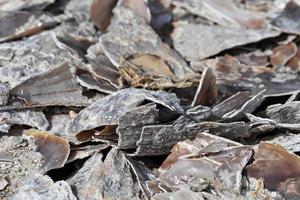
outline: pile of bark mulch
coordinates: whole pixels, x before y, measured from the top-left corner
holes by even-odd
[[[54,0],[0,0],[0,199],[25,200],[39,199],[44,200],[139,200],[263,200],[300,199],[300,62],[300,1],[276,0]]]

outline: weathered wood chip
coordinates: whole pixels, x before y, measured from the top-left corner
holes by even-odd
[[[297,34],[299,35],[300,33],[300,26],[298,22],[300,19],[300,6],[296,2],[292,0],[287,3],[286,6],[283,11],[278,17],[274,19],[272,23],[284,32],[288,33]]]
[[[67,133],[75,135],[85,130],[90,130],[99,127],[109,125],[117,125],[121,117],[125,115],[128,111],[139,106],[146,100],[154,102],[163,106],[177,113],[183,113],[183,110],[179,104],[179,100],[177,99],[175,94],[168,93],[163,91],[153,91],[141,89],[128,88],[130,89],[124,89],[113,93],[97,101],[81,111],[81,112],[68,123],[66,129]]]
[[[300,101],[293,101],[285,104],[277,104],[269,106],[266,110],[266,113],[268,117],[279,123],[285,123],[296,124],[300,123]]]
[[[49,126],[48,119],[47,121],[46,117],[42,111],[26,109],[22,110],[17,110],[1,111],[0,114],[0,125],[9,125],[6,127],[8,128],[11,126],[16,124],[21,125],[25,125],[45,131]],[[5,130],[0,128],[1,132],[8,132],[9,130],[10,129]],[[0,127],[4,128],[4,126]]]
[[[280,188],[280,186],[287,187],[287,182],[289,178],[293,178],[295,181],[299,181],[300,171],[300,159],[296,154],[290,153],[284,148],[282,146],[265,142],[261,142],[256,151],[254,155],[255,162],[247,167],[247,175],[251,177],[259,178],[263,178],[267,189],[272,190],[282,191],[283,188]],[[285,197],[286,193],[282,193],[283,197]],[[289,182],[292,184],[294,182]]]
[[[189,61],[198,61],[208,57],[213,56],[225,50],[230,49],[234,47],[257,42],[262,40],[268,38],[279,36],[280,32],[269,30],[261,29],[263,30],[258,30],[244,29],[236,27],[232,27],[230,28],[212,25],[195,24],[182,21],[178,21],[180,22],[175,23],[175,28],[172,34],[172,38],[174,42],[174,46],[177,51],[185,58]]]
[[[192,103],[192,106],[202,105],[205,106],[210,106],[216,103],[217,97],[216,77],[211,67],[206,67],[203,72],[201,78],[200,82]]]
[[[52,36],[51,32],[45,30],[43,33],[33,36],[25,40],[7,43],[0,44],[0,76],[1,82],[5,82],[9,83],[10,89],[21,83],[39,74],[47,72],[51,69],[55,68],[57,65],[70,59],[69,53],[64,50],[61,50],[56,44]]]
[[[257,94],[244,103],[240,109],[230,111],[224,115],[223,114],[223,119],[232,121],[241,119],[246,116],[244,115],[247,113],[251,113],[255,111],[261,104],[263,101],[265,97],[264,96],[266,92],[266,90],[262,90]]]
[[[95,154],[85,162],[84,166],[72,177],[68,179],[68,183],[76,190],[76,194],[78,198],[83,200],[110,199],[129,199],[140,200],[139,196],[140,190],[138,184],[132,174],[130,170],[130,166],[126,158],[124,153],[113,148],[106,157],[104,162],[102,154],[98,153]]]
[[[112,15],[113,15],[112,11],[118,1],[116,0],[94,0],[92,5],[91,6],[90,15],[91,19],[93,22],[97,27],[97,28],[103,32],[105,32],[110,23]]]
[[[43,161],[42,172],[46,172],[52,169],[60,168],[64,166],[68,158],[70,152],[70,148],[67,140],[63,139],[62,137],[56,136],[49,132],[45,131],[39,131],[34,129],[30,129],[25,131],[25,135],[31,136],[35,139],[35,143],[37,146],[37,151],[41,153],[43,156]]]
[[[59,17],[51,17],[47,15],[34,15],[28,12],[22,11],[17,11],[13,12],[5,12],[1,13],[0,24],[1,27],[3,27],[0,32],[0,42],[5,42],[14,40],[33,35],[43,31],[44,30],[52,28],[58,25],[61,20]]]
[[[47,6],[55,2],[55,0],[0,0],[0,10],[3,11],[8,11],[27,10],[34,10],[38,11],[42,10]]]
[[[273,53],[270,57],[270,62],[273,66],[274,67],[280,67],[285,66],[285,65],[290,59],[296,55],[297,51],[297,47],[295,43],[292,42],[286,45],[281,45],[273,49]]]
[[[160,175],[161,180],[167,184],[167,186],[178,189],[186,186],[187,185],[191,187],[194,179],[204,179],[209,183],[213,183],[213,187],[218,191],[233,191],[239,194],[241,190],[242,182],[242,172],[247,163],[251,157],[252,153],[252,149],[246,146],[234,146],[232,147],[226,147],[217,151],[214,147],[212,152],[210,154],[207,150],[208,155],[204,156],[198,153],[192,153],[188,150],[180,153],[181,155],[174,161],[172,163],[168,169]],[[193,145],[197,145],[198,142],[197,139],[192,143],[188,144],[192,146],[188,149],[192,149]],[[176,149],[175,148],[171,155],[175,153]],[[202,190],[199,184],[198,189]],[[199,138],[200,142],[202,140]],[[219,148],[223,147],[221,145]]]
[[[119,136],[118,141],[118,148],[123,149],[134,148],[136,147],[136,143],[139,139],[141,135],[143,127],[144,126],[151,124],[155,124],[159,121],[157,121],[158,115],[158,111],[159,111],[154,103],[150,103],[152,104],[147,104],[134,109],[130,110],[127,112],[120,118],[118,127],[116,131]]]
[[[213,107],[212,111],[213,115],[220,117],[233,110],[236,110],[243,106],[248,99],[249,101],[250,95],[251,94],[247,91],[243,92],[239,92],[226,99]]]
[[[83,106],[89,104],[88,98],[82,95],[82,89],[80,85],[76,82],[74,74],[72,72],[72,66],[65,62],[61,64],[47,72],[45,72],[18,85],[10,90],[11,100],[10,98],[10,103],[16,105],[32,107],[41,106],[57,105],[74,106]]]
[[[300,135],[298,134],[286,134],[288,135],[284,135],[276,137],[274,139],[266,141],[273,144],[277,144],[283,147],[287,150],[293,152],[300,152]]]
[[[121,5],[131,9],[132,10],[141,17],[143,17],[146,21],[146,22],[150,23],[151,19],[151,15],[150,11],[146,2],[148,1],[132,0],[120,0],[119,3],[119,5]]]
[[[158,35],[155,32],[146,22],[143,18],[139,16],[129,9],[123,6],[119,6],[114,9],[114,16],[111,24],[109,28],[107,33],[100,37],[100,41],[103,48],[104,52],[110,59],[113,64],[118,67],[120,66],[120,62],[122,58],[126,58],[133,55],[144,54],[149,54],[160,58],[167,63],[173,73],[177,76],[181,78],[192,72],[191,70],[184,60],[173,50],[166,44],[162,42]]]
[[[253,12],[240,8],[236,6],[234,1],[230,0],[200,0],[202,1],[194,0],[176,0],[172,2],[176,6],[181,7],[186,9],[193,14],[206,18],[220,25],[227,27],[240,27],[251,28],[256,29],[263,28],[267,25],[267,21],[264,17],[262,13],[257,12]]]

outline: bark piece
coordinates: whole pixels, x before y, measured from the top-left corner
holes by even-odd
[[[197,126],[192,124],[185,123],[183,124],[161,125],[157,125],[145,126],[143,127],[141,136],[137,144],[138,147],[134,155],[142,156],[157,155],[163,155],[168,154],[174,144],[185,139],[190,139],[195,138],[198,131]]]
[[[214,188],[218,191],[222,191],[231,190],[238,194],[240,193],[241,189],[242,174],[243,169],[246,165],[250,158],[252,154],[251,148],[242,146],[238,146],[236,147],[230,147],[220,150],[220,152],[214,153],[210,155],[205,156],[201,156],[198,154],[192,154],[184,156],[179,157],[177,161],[165,172],[160,175],[161,180],[165,182],[169,187],[177,188],[181,188],[185,185],[192,181],[192,179],[204,179],[211,183]]]
[[[145,197],[148,199],[155,194],[165,191],[167,187],[164,185],[162,186],[161,182],[160,184],[155,174],[142,163],[142,162],[134,160],[129,157],[127,157],[127,161],[128,161],[131,167],[131,168],[135,175],[139,183],[141,189]]]
[[[109,146],[109,144],[107,143],[103,143],[99,144],[92,145],[78,146],[72,146],[70,149],[70,153],[68,159],[66,163],[69,163],[75,161],[79,159],[83,159],[89,157],[94,154],[108,148]]]
[[[112,11],[118,1],[116,0],[94,0],[92,6],[91,5],[90,15],[91,19],[97,27],[97,28],[103,32],[105,32],[110,23],[110,22],[112,15]]]
[[[255,111],[255,109],[259,107],[263,101],[265,97],[264,96],[264,95],[266,91],[267,90],[263,90],[257,94],[244,103],[242,107],[240,109],[236,110],[231,110],[233,111],[226,113],[227,114],[223,115],[223,119],[228,120],[238,120],[243,118],[244,116],[245,118],[245,113],[251,113]]]
[[[13,12],[3,12],[2,17],[1,15],[0,23],[1,27],[3,27],[2,31],[0,31],[0,42],[5,42],[14,40],[33,35],[43,31],[47,29],[52,28],[59,24],[60,20],[59,17],[50,18],[50,16],[44,15],[34,15],[28,12],[20,11],[15,11]]]
[[[34,10],[39,11],[37,10],[42,10],[47,6],[50,4],[54,3],[55,0],[1,0],[0,3],[0,10],[3,11],[9,11],[24,10],[28,9],[29,10]]]
[[[40,130],[47,130],[49,124],[46,118],[46,117],[42,111],[34,110],[30,110],[26,109],[28,110],[15,110],[4,111],[0,112],[0,124],[3,125],[7,124],[8,126],[9,127],[16,124],[21,125],[25,125],[30,126],[36,128]],[[8,129],[7,131],[4,132],[8,132]],[[4,131],[3,128],[2,131]]]
[[[158,111],[155,104],[147,104],[131,110],[127,112],[120,118],[118,127],[116,131],[119,136],[118,141],[118,148],[123,149],[134,148],[136,147],[136,143],[139,139],[142,132],[143,126],[157,123]]]
[[[289,178],[294,178],[298,179],[300,174],[299,168],[300,166],[300,161],[299,157],[294,154],[288,152],[286,149],[279,145],[267,143],[265,142],[261,142],[257,150],[254,155],[255,162],[247,167],[247,176],[258,178],[263,178],[265,182],[265,186],[270,190],[277,190],[281,183],[285,182]]]
[[[250,95],[248,91],[244,91],[246,92],[239,92],[226,99],[220,103],[214,106],[212,111],[213,115],[220,117],[233,110],[237,110],[240,107],[245,104],[245,102],[250,98],[249,94]]]
[[[244,122],[221,123],[216,122],[202,122],[198,124],[199,126],[199,130],[203,131],[207,131],[212,134],[230,139],[248,138],[249,136],[250,138],[251,134],[249,131],[250,130],[250,126]]]
[[[206,154],[207,153],[211,152],[212,148],[208,149],[209,146],[213,145],[219,150],[213,150],[214,153],[219,152],[223,149],[222,146],[217,145],[217,146],[214,144],[221,144],[219,143],[225,144],[226,147],[238,146],[242,146],[242,144],[233,141],[228,139],[217,136],[204,132],[199,132],[194,140],[185,140],[181,142],[178,142],[172,149],[170,154],[165,160],[159,169],[159,172],[163,173],[167,170],[182,156],[190,154],[196,154],[201,152],[203,153],[205,149]]]
[[[220,25],[227,27],[241,27],[257,29],[263,28],[268,24],[262,13],[257,12],[253,12],[240,8],[236,6],[234,1],[230,0],[224,0],[226,1],[218,0],[204,0],[200,1],[194,0],[187,0],[181,1],[177,0],[172,3],[176,6],[181,7],[186,9],[193,14],[206,18]]]
[[[162,105],[173,111],[178,113],[182,113],[183,111],[175,94],[171,94],[166,92],[160,91],[155,92],[142,89],[138,89],[130,88],[131,89],[126,89],[113,93],[110,95],[97,101],[81,111],[78,115],[69,122],[66,128],[67,132],[71,134],[75,135],[85,130],[90,130],[99,127],[109,125],[117,125],[121,117],[125,115],[125,113],[131,109],[135,108],[140,105],[143,101],[148,100]]]
[[[91,200],[102,199],[139,199],[140,190],[137,183],[133,178],[130,170],[130,166],[127,161],[123,152],[121,152],[113,148],[106,157],[104,161],[102,161],[103,158],[101,154],[97,153],[87,160],[82,168],[72,177],[67,182],[75,189],[77,197],[84,200],[87,199]]]
[[[277,47],[273,49],[273,53],[270,57],[270,62],[273,66],[274,67],[280,67],[285,66],[285,65],[291,58],[295,56],[297,52],[297,48],[296,44],[292,42],[286,45],[282,45]]]
[[[64,166],[66,162],[70,152],[70,148],[67,140],[64,139],[60,137],[54,135],[49,132],[43,131],[39,131],[34,129],[30,129],[25,131],[25,134],[34,138],[37,146],[37,151],[41,153],[42,154],[44,159],[42,168],[43,172],[46,172],[52,169],[60,168]]]
[[[217,78],[217,86],[219,91],[227,95],[232,95],[236,93],[236,92],[248,90],[253,94],[257,94],[264,89],[266,89],[265,95],[281,95],[293,93],[299,90],[300,85],[299,76],[289,70],[275,71],[269,68],[263,67],[248,66],[242,64],[235,58],[229,55],[225,55],[224,57],[208,60],[204,63],[213,68]]]
[[[88,105],[88,98],[82,95],[82,89],[80,86],[75,80],[74,74],[72,72],[72,67],[67,63],[63,63],[58,66],[50,71],[39,75],[24,82],[15,87],[10,91],[11,97],[11,101],[18,103],[18,101],[22,101],[18,104],[28,106],[47,106],[52,105],[79,106]]]
[[[300,18],[300,6],[295,1],[291,1],[287,3],[286,6],[283,11],[278,17],[274,19],[273,24],[279,28],[281,30],[287,33],[298,34],[299,36],[300,32],[300,26],[298,22]]]
[[[17,200],[30,200],[35,199],[54,200],[52,199],[61,200],[75,200],[77,199],[75,195],[74,195],[70,186],[67,182],[62,180],[54,183],[50,177],[45,175],[46,176],[40,175],[35,175],[34,177],[21,187],[18,190],[13,196],[12,199]]]
[[[220,53],[220,52],[234,47],[257,42],[267,38],[270,38],[278,36],[281,33],[279,32],[268,30],[258,30],[244,29],[233,27],[229,29],[225,27],[210,25],[194,24],[180,21],[175,24],[175,28],[173,32],[172,37],[174,44],[175,49],[185,58],[189,61],[198,61]]]
[[[169,153],[173,145],[180,141],[187,139],[194,139],[199,131],[207,131],[212,134],[219,136],[225,137],[230,139],[245,138],[250,137],[250,131],[249,133],[250,126],[243,122],[224,123],[210,122],[202,122],[198,123],[190,122],[185,122],[183,123],[174,123],[171,125],[154,125],[144,126],[142,132],[140,140],[137,143],[138,148],[137,149],[135,155],[143,156],[146,155],[163,155]]]
[[[164,43],[161,40],[151,27],[147,24],[145,20],[139,16],[129,9],[122,6],[114,8],[114,17],[107,33],[103,35],[100,39],[101,44],[105,53],[116,67],[120,67],[120,62],[122,58],[126,58],[133,55],[142,54],[149,54],[160,58],[167,63],[173,73],[177,76],[181,78],[185,77],[188,73],[192,73],[191,69],[188,66],[184,60],[174,51],[168,46]]]
[[[35,76],[48,71],[54,68],[59,64],[65,61],[70,59],[70,57],[66,51],[60,49],[56,44],[52,36],[51,32],[47,31],[42,33],[31,37],[25,40],[7,43],[0,44],[0,63],[2,67],[0,69],[0,77],[1,81],[9,83],[10,89],[21,83]]]
[[[284,135],[277,137],[274,138],[274,139],[266,141],[273,144],[277,144],[283,147],[287,150],[293,152],[300,152],[300,135],[298,134],[286,134],[288,135]]]
[[[109,58],[105,55],[100,43],[96,43],[96,44],[89,47],[87,51],[86,59],[87,59],[90,65],[86,65],[88,70],[91,74],[99,79],[103,79],[109,81],[113,86],[118,87],[118,83],[117,80],[119,77],[118,69],[110,62]]]
[[[294,70],[300,71],[300,49],[298,45],[297,50],[297,52],[295,56],[288,61],[286,65],[287,66]]]
[[[146,22],[150,23],[151,19],[151,14],[147,4],[146,1],[134,0],[121,0],[119,3],[119,5],[121,5],[131,9],[132,10],[138,15],[146,20]]]
[[[299,178],[289,178],[283,183],[281,183],[280,188],[279,186],[278,190],[282,195],[285,199],[295,199],[295,200],[300,198],[300,182]]]
[[[206,67],[203,72],[201,78],[198,88],[193,101],[192,104],[192,106],[202,105],[205,106],[209,106],[215,104],[215,103],[217,99],[217,95],[216,78],[213,71],[210,67]]]
[[[266,112],[269,118],[270,118],[277,122],[282,123],[287,123],[296,124],[300,123],[300,101],[293,101],[285,104],[280,104],[272,105],[267,108]]]

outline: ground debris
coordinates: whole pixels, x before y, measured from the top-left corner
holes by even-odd
[[[269,200],[300,199],[300,137],[300,35],[299,16],[300,0],[94,0],[0,0],[0,199],[7,200],[39,199],[76,200],[88,199],[134,200]]]

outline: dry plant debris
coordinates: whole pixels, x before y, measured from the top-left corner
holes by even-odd
[[[84,0],[0,0],[0,199],[7,200],[109,200],[266,200],[300,200],[300,0]]]

